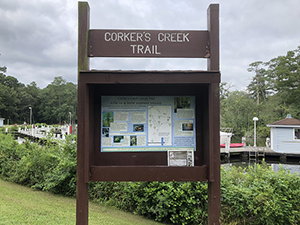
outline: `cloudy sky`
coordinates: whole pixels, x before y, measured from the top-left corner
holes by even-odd
[[[216,2],[208,0],[89,0],[91,21],[90,29],[118,29],[193,30],[207,30],[207,17],[206,12],[210,3],[220,3],[220,56],[222,81],[233,85],[232,90],[242,90],[250,83],[253,73],[246,72],[249,64],[256,61],[267,61],[280,55],[286,55],[287,51],[296,49],[300,44],[300,0],[251,0],[246,1],[234,0],[220,0]],[[34,80],[40,88],[44,88],[53,81],[54,77],[61,76],[68,82],[77,83],[77,45],[78,1],[74,0],[0,0],[0,66],[7,66],[7,74],[16,78],[22,83],[29,84]],[[206,59],[160,59],[138,58],[96,58],[91,60],[90,69],[131,70],[206,70]]]

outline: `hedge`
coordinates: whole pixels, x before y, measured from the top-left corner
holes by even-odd
[[[300,224],[300,174],[291,174],[283,169],[275,173],[268,165],[264,163],[253,167],[243,168],[233,166],[229,168],[221,167],[221,224]],[[112,206],[141,215],[160,222],[176,224],[207,224],[207,182],[90,182],[89,187],[89,194],[92,201]],[[49,142],[44,146],[37,143],[32,143],[18,144],[11,135],[0,134],[0,178],[41,190],[72,197],[76,197],[76,136],[67,136],[66,140],[58,144]]]

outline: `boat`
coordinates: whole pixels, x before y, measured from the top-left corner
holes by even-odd
[[[224,132],[220,131],[220,144],[225,144],[227,140],[228,141],[230,142],[231,141],[231,137],[233,136],[232,132]]]
[[[231,137],[233,136],[232,129],[230,128],[225,129],[227,128],[224,129],[228,132],[224,132],[220,131],[220,148],[224,148],[226,147],[226,143],[229,143],[230,143],[230,147],[231,148],[235,148],[244,147],[244,143],[231,143],[229,142],[231,142]]]
[[[230,148],[233,148],[244,147],[244,143],[230,143]],[[225,148],[225,144],[220,144],[221,149],[222,148]]]

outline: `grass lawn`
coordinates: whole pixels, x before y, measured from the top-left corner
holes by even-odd
[[[76,223],[76,199],[64,197],[41,191],[36,191],[27,187],[4,181],[0,179],[0,225],[7,225],[14,224],[18,225],[22,224],[39,225],[56,225],[60,224],[67,225]],[[101,224],[108,225],[132,225],[134,224],[157,225],[162,223],[157,223],[132,214],[108,207],[90,203],[89,206],[89,225],[97,225]]]

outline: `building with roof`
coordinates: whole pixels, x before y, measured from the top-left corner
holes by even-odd
[[[3,127],[3,123],[5,122],[3,122],[5,118],[0,118],[0,127]]]
[[[270,134],[271,144],[271,149],[276,152],[285,153],[300,153],[300,120],[294,118],[293,119],[289,113],[286,118],[281,120],[276,121],[267,125],[267,126],[271,128]]]

